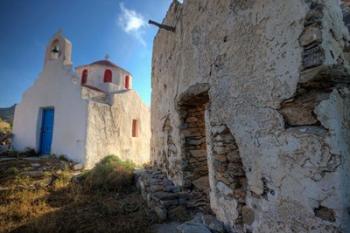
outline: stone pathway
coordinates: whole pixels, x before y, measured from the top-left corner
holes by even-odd
[[[148,206],[155,211],[158,217],[162,221],[169,221],[162,224],[156,224],[154,227],[154,231],[158,233],[221,233],[225,232],[223,224],[210,214],[211,213],[208,200],[206,194],[202,192],[194,190],[182,190],[181,187],[177,186],[165,176],[162,172],[153,170],[139,170],[135,172],[137,189],[139,189]]]
[[[154,225],[153,230],[156,233],[222,233],[226,232],[223,224],[217,220],[214,216],[210,215],[205,215],[201,213],[197,213],[192,220],[183,223],[175,222],[170,222],[162,224],[158,224]]]

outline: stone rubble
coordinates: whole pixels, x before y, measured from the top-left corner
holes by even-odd
[[[165,174],[160,171],[146,170],[140,170],[135,172],[136,186],[140,191],[143,197],[146,201],[148,206],[153,209],[161,220],[171,219],[175,217],[184,217],[180,214],[188,215],[192,214],[198,211],[208,213],[209,211],[208,201],[206,199],[206,195],[199,191],[184,191],[181,187],[177,186],[165,176]]]

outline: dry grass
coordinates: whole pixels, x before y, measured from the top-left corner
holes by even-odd
[[[14,161],[8,162],[6,172],[0,173],[0,186],[9,188],[0,192],[0,232],[52,233],[65,232],[95,232],[136,233],[140,232],[145,233],[150,232],[150,225],[156,222],[156,217],[148,209],[132,183],[132,168],[113,157],[109,157],[94,169],[80,177],[80,182],[71,182],[72,171],[66,170],[57,175],[57,170],[52,170],[39,179],[27,178],[19,175],[24,165],[18,159],[15,165]],[[0,162],[1,171],[6,166],[4,162]],[[107,183],[102,182],[104,179]]]
[[[8,123],[4,121],[0,118],[0,133],[5,133],[3,134],[8,133],[12,132],[11,131],[11,125]]]

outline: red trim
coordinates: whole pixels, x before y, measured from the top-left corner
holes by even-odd
[[[131,76],[127,75],[125,77],[124,85],[126,89],[130,89],[130,77]]]
[[[81,81],[81,85],[83,85],[87,83],[88,71],[87,69],[84,69],[82,73]]]
[[[138,120],[135,120],[135,118],[132,122],[132,137],[138,137],[138,130],[139,132],[138,128],[139,126],[138,124]]]
[[[112,81],[112,71],[110,69],[106,69],[104,75],[104,80],[102,80],[106,83],[111,83]]]

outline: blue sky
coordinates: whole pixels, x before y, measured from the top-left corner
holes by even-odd
[[[158,29],[148,25],[148,19],[159,21],[163,19],[172,0],[58,0],[0,0],[0,103],[0,107],[6,107],[19,102],[24,91],[31,86],[42,69],[45,48],[49,40],[56,31],[62,29],[64,34],[73,44],[72,58],[74,66],[91,63],[96,60],[103,59],[107,53],[111,61],[133,73],[133,87],[140,95],[146,104],[150,105],[151,81],[151,63],[153,39]]]

